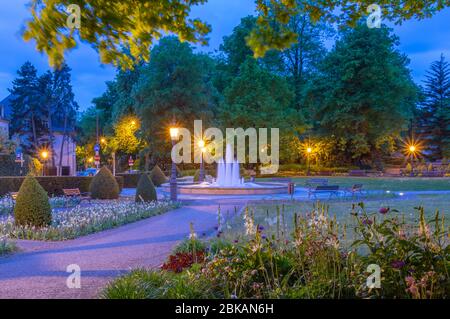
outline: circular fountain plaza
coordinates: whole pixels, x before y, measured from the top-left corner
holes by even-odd
[[[286,183],[264,182],[245,182],[244,178],[240,178],[240,166],[238,161],[233,158],[233,153],[230,145],[227,144],[225,160],[219,160],[217,168],[217,177],[211,183],[207,182],[198,183],[184,182],[178,182],[177,185],[179,194],[201,195],[261,195],[287,193],[288,191],[288,186]],[[162,185],[164,192],[170,192],[170,184],[168,183]]]

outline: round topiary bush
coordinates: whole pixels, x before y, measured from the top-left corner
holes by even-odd
[[[153,183],[148,175],[144,173],[145,174],[142,174],[138,182],[135,199],[136,202],[142,202],[142,201],[146,202],[157,201],[157,195],[155,187]]]
[[[168,178],[167,178],[157,164],[151,171],[151,178],[154,185],[158,187],[162,185],[163,184],[168,182]]]
[[[28,226],[43,227],[51,224],[52,218],[48,195],[35,178],[31,176],[27,176],[20,187],[16,202],[14,209],[15,224],[23,226]]]
[[[119,186],[116,180],[108,168],[102,167],[99,171],[94,177],[91,182],[90,187],[91,198],[96,199],[118,199],[120,191]]]

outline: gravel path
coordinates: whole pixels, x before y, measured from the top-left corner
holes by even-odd
[[[18,241],[21,252],[8,257],[0,258],[0,298],[96,298],[102,289],[111,279],[132,269],[142,267],[157,267],[162,264],[177,243],[188,236],[190,222],[194,222],[194,227],[199,236],[203,234],[211,234],[217,222],[217,208],[220,203],[223,211],[234,212],[236,205],[240,206],[244,203],[237,203],[214,201],[210,201],[204,204],[194,202],[187,206],[172,211],[165,214],[110,230],[69,241],[55,242]],[[68,289],[66,282],[70,273],[66,272],[67,266],[74,264],[79,265],[81,272],[81,289]]]

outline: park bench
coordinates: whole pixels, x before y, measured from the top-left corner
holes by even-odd
[[[424,172],[422,173],[422,177],[444,177],[444,172],[434,171],[430,171],[428,172]]]
[[[363,177],[367,176],[366,171],[364,170],[350,170],[348,174],[348,176],[359,177]]]
[[[310,179],[306,181],[306,185],[309,189],[313,188],[317,186],[324,186],[328,185],[328,179],[318,178],[313,178],[315,179]]]
[[[74,188],[76,189],[63,189],[63,193],[65,198],[69,200],[72,199],[76,199],[80,201],[86,200],[90,203],[91,202],[91,198],[89,193],[81,193],[79,188]]]
[[[355,195],[363,195],[363,190],[362,192],[363,186],[363,184],[354,184],[353,186],[344,190],[344,192],[352,195],[352,198]]]
[[[308,197],[309,199],[312,194],[315,197],[313,198],[317,198],[317,194],[328,193],[329,195],[329,199],[334,195],[337,197],[339,194],[339,186],[335,185],[319,185],[312,189],[308,192]]]

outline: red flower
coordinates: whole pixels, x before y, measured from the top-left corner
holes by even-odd
[[[179,273],[186,269],[191,267],[195,263],[203,263],[205,260],[205,253],[202,251],[197,251],[196,254],[195,259],[192,253],[178,253],[174,255],[169,256],[169,260],[161,266],[161,269],[176,272],[174,273]]]

